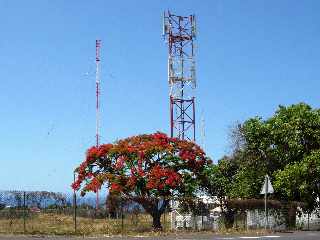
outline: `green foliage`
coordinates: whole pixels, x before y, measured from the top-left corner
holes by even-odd
[[[275,174],[275,179],[274,186],[277,191],[282,194],[283,197],[292,200],[296,200],[303,201],[307,203],[307,209],[312,210],[316,207],[318,203],[316,199],[320,197],[320,150],[313,152],[309,155],[304,158],[301,162],[296,162],[288,165],[282,170],[278,170]]]
[[[252,168],[242,167],[236,174],[234,178],[234,181],[232,189],[231,188],[230,196],[234,198],[259,198],[260,196],[260,191],[264,180],[264,176],[263,172],[257,171],[257,169]]]
[[[273,116],[266,120],[256,117],[248,120],[243,123],[239,129],[245,142],[240,150],[244,157],[240,163],[240,167],[235,177],[235,189],[232,193],[232,197],[259,197],[264,175],[269,174],[272,180],[280,184],[284,188],[277,188],[275,195],[277,198],[287,200],[306,200],[306,197],[302,198],[298,191],[304,191],[304,196],[314,195],[313,190],[307,181],[303,181],[295,191],[291,190],[301,181],[299,172],[303,171],[307,164],[302,164],[303,159],[311,154],[311,152],[320,148],[320,111],[317,109],[313,109],[307,104],[301,103],[296,105],[292,105],[288,107],[280,106]],[[282,169],[287,169],[283,174],[274,174],[275,172],[279,173]],[[286,188],[285,183],[289,177],[290,182]]]
[[[312,150],[317,150],[320,146],[320,114],[319,110],[313,110],[310,106],[303,103],[286,107],[280,105],[274,116],[265,121],[264,121],[259,118],[250,119],[243,124],[242,129],[243,134],[246,141],[245,150],[249,153],[256,156],[259,161],[265,158],[268,171],[272,171],[283,168],[288,164],[293,162],[300,161],[306,154],[310,154]]]
[[[274,186],[275,192],[272,197],[282,201],[302,201],[308,203],[304,206],[310,210],[314,209],[317,203],[316,200],[319,196],[320,184],[320,109],[312,109],[308,104],[301,103],[287,107],[280,106],[272,117],[264,120],[260,117],[255,117],[247,120],[242,124],[238,124],[236,128],[232,130],[232,142],[236,145],[231,156],[222,158],[216,166],[210,166],[206,171],[208,178],[206,189],[211,194],[217,196],[221,199],[242,198],[261,198],[260,192],[263,182],[265,174],[269,175]]]
[[[237,162],[230,158],[226,157],[224,157],[219,161],[217,165],[208,165],[206,169],[205,168],[204,173],[206,176],[206,181],[204,185],[204,187],[209,194],[216,196],[221,199],[225,197],[225,196],[229,196],[232,188],[233,179],[236,172],[238,168],[238,166]]]

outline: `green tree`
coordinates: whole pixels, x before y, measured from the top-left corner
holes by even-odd
[[[249,197],[257,197],[261,188],[257,187],[257,183],[261,186],[261,180],[265,174],[269,174],[274,181],[276,176],[274,173],[285,168],[289,164],[300,163],[306,156],[310,155],[312,151],[320,149],[320,111],[317,109],[312,109],[308,104],[300,103],[301,104],[292,105],[288,107],[280,106],[273,116],[266,120],[262,120],[259,116],[246,121],[239,127],[244,143],[241,151],[244,156],[240,166],[240,170],[236,176],[239,191],[235,195]],[[284,197],[276,192],[278,198]]]
[[[250,198],[261,198],[260,192],[263,182],[265,174],[269,174],[276,190],[273,198],[283,201],[302,201],[306,202],[309,210],[314,209],[317,197],[319,197],[319,178],[317,165],[319,166],[317,150],[320,151],[320,113],[319,109],[312,109],[309,105],[302,103],[286,107],[280,106],[272,117],[264,120],[260,117],[251,118],[231,129],[232,155],[220,160],[217,165],[211,167],[207,170],[208,180],[206,189],[211,195],[218,196],[226,209],[231,208],[225,199],[239,198],[243,199]]]
[[[234,178],[237,172],[239,167],[236,158],[232,158],[225,156],[217,162],[219,163],[215,165],[208,165],[204,171],[206,176],[205,181],[202,182],[203,186],[207,193],[218,198],[220,208],[225,219],[225,224],[227,228],[232,227],[234,220],[234,211],[228,205],[228,200],[231,196],[231,194],[233,187]]]
[[[313,210],[317,207],[319,207],[318,199],[320,198],[320,150],[313,152],[309,155],[304,158],[301,162],[297,162],[289,164],[282,170],[278,170],[275,174],[275,179],[274,186],[277,191],[285,198],[289,200],[295,200],[302,201],[306,203],[306,208],[309,212]]]

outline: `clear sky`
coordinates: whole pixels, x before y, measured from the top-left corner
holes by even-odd
[[[199,134],[200,112],[204,112],[206,136],[206,151],[215,161],[228,152],[228,128],[235,123],[257,115],[265,118],[271,115],[279,104],[287,105],[304,101],[314,107],[319,107],[320,15],[320,1],[267,0],[221,0],[185,1],[147,0],[135,1],[71,0],[37,0],[20,1],[14,0],[0,0],[0,111],[1,123],[0,190],[44,190],[68,192],[74,167],[83,160],[85,151],[95,140],[95,39],[102,39],[101,59],[102,83],[102,142],[111,142],[130,135],[158,131],[169,132],[169,110],[167,74],[167,47],[162,38],[162,11],[168,9],[179,15],[197,14],[198,28],[197,71],[198,83],[196,104]]]

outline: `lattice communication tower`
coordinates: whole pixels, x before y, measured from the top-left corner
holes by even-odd
[[[168,45],[168,79],[170,90],[170,121],[171,137],[176,137],[188,140],[195,141],[195,102],[194,91],[196,87],[195,51],[196,27],[196,22],[195,15],[183,16],[174,15],[169,10],[163,14],[163,35]]]

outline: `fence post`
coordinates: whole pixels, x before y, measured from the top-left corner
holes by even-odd
[[[124,231],[124,218],[123,203],[123,199],[121,196],[121,233],[123,237]]]
[[[204,215],[203,217],[204,211],[204,206],[206,206],[202,201],[201,206],[201,230],[204,230]]]
[[[74,218],[74,231],[76,234],[77,230],[77,203],[76,192],[74,189],[73,194],[73,202]],[[74,173],[74,183],[75,181],[75,171]]]
[[[194,224],[194,229],[197,230],[198,230],[197,221],[197,213],[199,205],[199,199],[197,199],[195,205],[195,209],[190,210],[192,211],[192,212]]]
[[[23,231],[25,234],[26,230],[26,193],[24,190],[23,195]]]
[[[165,206],[164,213],[163,212],[164,216],[164,222],[163,229],[165,233],[166,230],[166,214],[167,206]],[[166,201],[167,201],[166,197],[165,200]]]

